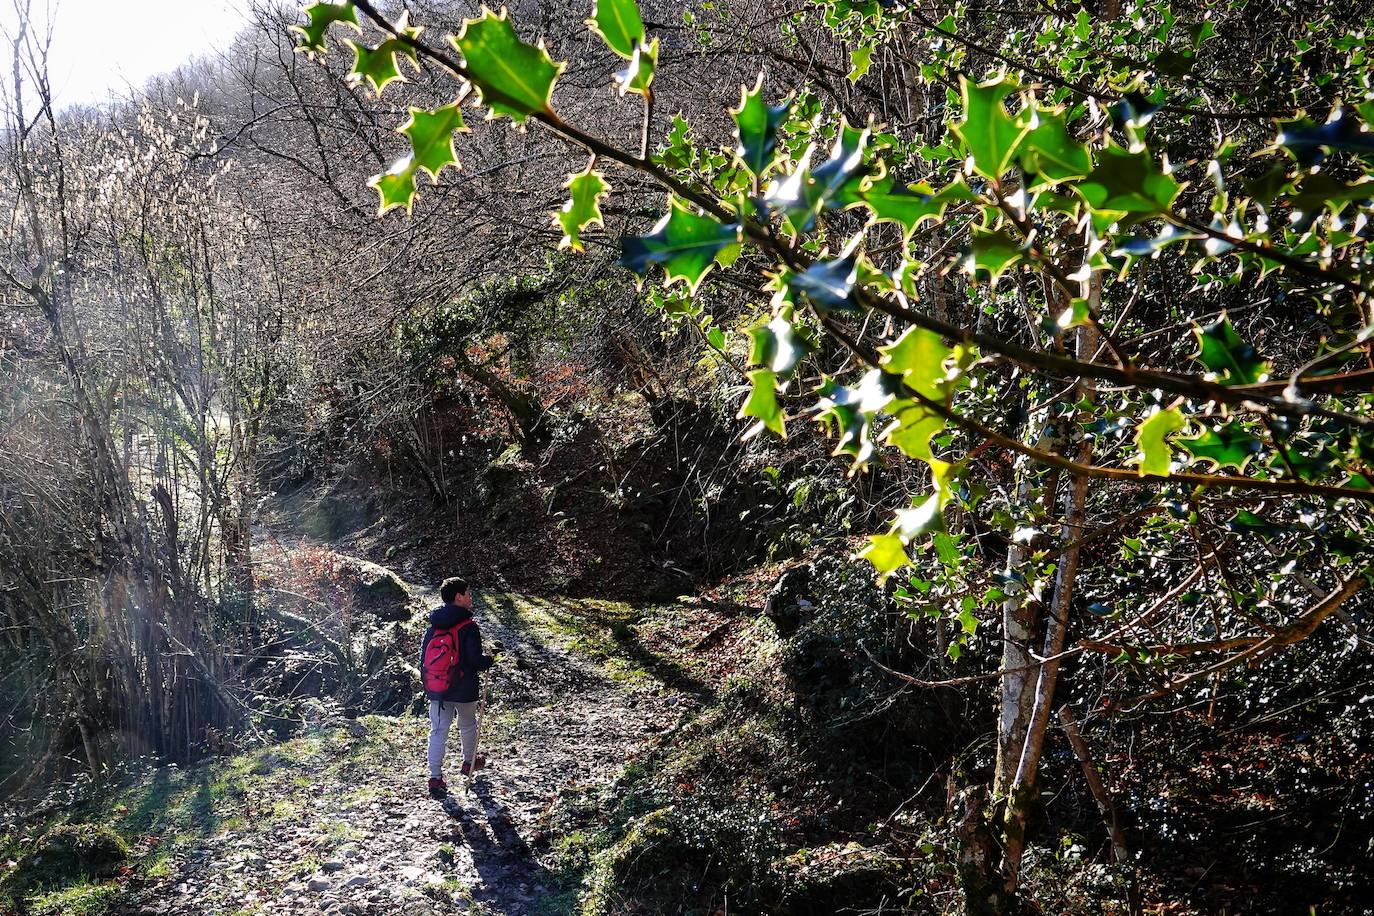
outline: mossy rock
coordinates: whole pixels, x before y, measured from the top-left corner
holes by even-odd
[[[479,472],[476,493],[476,508],[484,509],[489,521],[500,522],[519,515],[525,496],[525,469],[518,446],[512,445]]]
[[[52,828],[18,859],[15,867],[0,884],[4,896],[24,896],[36,891],[57,889],[79,882],[108,877],[129,860],[130,850],[123,838],[109,826],[92,824],[66,824]]]
[[[380,620],[390,622],[408,622],[414,614],[413,597],[402,581],[390,570],[380,565],[361,560],[350,559],[345,568],[354,575],[354,586],[356,598],[361,606],[372,613]]]
[[[801,603],[811,581],[812,572],[809,566],[795,566],[784,571],[774,585],[766,599],[764,615],[774,624],[779,636],[786,638],[795,634],[802,622],[803,607]]]
[[[663,808],[650,813],[634,823],[625,836],[612,850],[607,863],[616,873],[623,876],[633,870],[652,873],[660,866],[675,866],[680,860],[680,854],[683,850],[677,832],[677,825],[672,808]]]
[[[423,700],[422,686],[416,669],[399,660],[393,660],[369,676],[366,688],[366,707],[373,711],[386,714],[402,714],[417,697]]]
[[[800,916],[829,916],[836,913],[894,909],[902,912],[904,889],[909,886],[909,866],[904,860],[880,850],[853,844],[833,844],[827,846],[797,851],[775,862],[769,873],[778,876],[779,911]]]
[[[679,837],[674,809],[667,807],[653,811],[633,822],[624,837],[596,857],[588,883],[590,888],[582,907],[582,913],[591,916],[611,912],[610,902],[623,897],[636,898],[640,891],[650,890],[659,894],[669,890],[668,885],[675,884],[687,862],[694,857]]]
[[[302,526],[311,536],[321,540],[336,540],[349,534],[366,528],[380,517],[379,508],[374,498],[361,497],[355,493],[329,493],[306,505],[301,514],[300,521]]]

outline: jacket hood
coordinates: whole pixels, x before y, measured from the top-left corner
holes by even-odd
[[[448,628],[456,625],[465,619],[472,618],[471,608],[462,607],[452,604],[445,604],[431,611],[429,618],[430,625],[438,629]]]

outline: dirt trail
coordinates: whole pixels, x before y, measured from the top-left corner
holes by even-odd
[[[273,761],[269,751],[260,769],[280,768],[289,779],[274,780],[300,794],[299,814],[265,819],[260,829],[253,818],[209,836],[178,859],[169,876],[146,887],[140,902],[125,912],[151,914],[314,913],[419,914],[463,913],[550,914],[571,911],[576,895],[546,869],[540,818],[562,791],[607,784],[648,737],[671,728],[691,700],[652,679],[616,680],[606,669],[570,651],[538,618],[537,604],[509,596],[480,596],[475,609],[489,647],[501,645],[501,659],[486,681],[490,699],[483,741],[491,765],[467,793],[452,774],[453,797],[443,804],[425,796],[424,722],[415,716],[369,720],[371,727],[338,725],[331,748],[301,760]],[[451,738],[450,772],[459,760],[456,729]],[[283,796],[271,804],[290,804],[295,796]]]
[[[533,904],[548,890],[539,861],[528,848],[540,816],[560,792],[607,784],[620,771],[634,747],[676,723],[687,700],[662,687],[634,689],[609,677],[600,668],[553,644],[530,637],[530,630],[519,625],[517,606],[508,599],[480,602],[476,612],[484,622],[484,638],[501,643],[503,665],[492,679],[492,718],[515,713],[504,735],[499,729],[491,746],[493,764],[488,776],[474,781],[471,792],[456,791],[443,807],[461,829],[465,842],[455,864],[467,867],[481,893],[474,895],[495,912],[517,914],[537,911]]]

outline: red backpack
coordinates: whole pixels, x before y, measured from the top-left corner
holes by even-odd
[[[453,684],[455,670],[458,678],[462,678],[464,673],[460,666],[459,634],[462,629],[475,622],[470,616],[452,627],[435,630],[426,646],[423,660],[422,675],[423,687],[427,692],[441,694],[446,692]]]

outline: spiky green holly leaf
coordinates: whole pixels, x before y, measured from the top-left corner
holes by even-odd
[[[459,106],[456,102],[430,110],[410,107],[410,118],[397,130],[410,140],[414,165],[427,173],[435,183],[443,169],[449,166],[457,167],[459,163],[453,143],[455,133],[467,131]]]
[[[922,534],[944,530],[943,510],[954,495],[953,483],[957,470],[955,466],[938,459],[930,458],[926,461],[931,467],[934,492],[923,498],[914,498],[911,508],[897,511],[892,530],[905,544]]]
[[[1169,476],[1172,455],[1167,436],[1183,428],[1187,423],[1177,407],[1157,411],[1145,420],[1137,429],[1136,444],[1138,449],[1139,469],[1140,476]]]
[[[1224,385],[1237,385],[1254,384],[1267,378],[1269,365],[1259,357],[1254,347],[1239,336],[1224,313],[1219,320],[1205,326],[1195,326],[1194,332],[1199,344],[1199,351],[1192,356],[1199,361]]]
[[[942,513],[941,496],[937,493],[915,500],[910,508],[898,511],[893,533],[906,543],[921,535],[944,529]]]
[[[1261,442],[1247,431],[1238,421],[1233,420],[1221,425],[1204,426],[1198,435],[1178,439],[1177,443],[1197,461],[1210,461],[1215,469],[1228,467],[1243,471],[1247,462],[1262,448]]]
[[[858,306],[852,301],[851,296],[858,274],[858,256],[856,251],[846,256],[828,261],[818,261],[802,272],[789,271],[784,274],[784,282],[789,292],[805,294],[817,310],[823,313],[834,311],[859,311]]]
[[[930,446],[931,439],[945,428],[946,422],[943,417],[916,401],[898,401],[890,409],[895,419],[883,433],[883,440],[909,457],[929,461],[933,456]]]
[[[853,201],[843,195],[857,191],[857,182],[872,133],[873,125],[871,115],[869,122],[860,128],[852,127],[846,118],[842,119],[839,132],[831,148],[828,161],[811,171],[811,177],[821,206],[846,206]]]
[[[360,34],[362,30],[355,7],[352,2],[336,3],[320,2],[306,7],[304,11],[308,18],[307,25],[294,25],[289,28],[302,36],[297,49],[311,55],[327,53],[325,38],[328,28],[337,22],[350,26]]]
[[[1004,100],[1018,88],[1014,85],[999,78],[982,84],[974,84],[965,77],[960,77],[964,115],[952,128],[953,133],[960,138],[977,172],[988,178],[999,178],[1011,164],[1013,157],[1029,129],[1028,120],[1009,115]]]
[[[796,234],[813,229],[817,215],[827,207],[848,207],[857,202],[866,147],[871,134],[871,123],[861,129],[852,127],[845,119],[831,149],[829,160],[813,169],[809,164],[815,148],[807,148],[793,174],[773,180],[764,196],[763,205],[774,212],[782,212],[787,229]]]
[[[1154,68],[1161,73],[1178,78],[1185,77],[1191,73],[1196,63],[1196,55],[1190,51],[1175,51],[1167,49],[1158,54],[1154,59]]]
[[[688,123],[680,113],[673,116],[670,129],[664,141],[652,157],[658,163],[672,170],[686,170],[691,168],[697,154],[695,139]]]
[[[865,182],[859,192],[859,199],[872,211],[874,222],[893,222],[901,225],[907,237],[924,220],[941,218],[950,199],[923,182],[917,185],[907,186],[897,182],[883,168],[882,173]]]
[[[1076,297],[1072,299],[1067,307],[1055,318],[1052,333],[1058,333],[1071,328],[1086,324],[1091,315],[1091,307],[1088,300]]]
[[[395,207],[403,207],[408,214],[411,210],[416,190],[417,167],[413,158],[408,155],[396,161],[387,172],[372,177],[367,183],[378,192],[380,199],[378,213],[379,217]]]
[[[409,60],[414,69],[419,70],[418,54],[413,48],[399,37],[389,36],[373,49],[348,39],[347,44],[354,50],[354,63],[349,75],[350,79],[356,81],[365,81],[370,84],[375,94],[380,97],[386,86],[394,81],[406,81],[397,64],[397,55]],[[408,12],[403,12],[393,27],[400,36],[412,40],[417,39],[424,29],[408,25]]]
[[[1374,180],[1365,175],[1350,184],[1340,181],[1327,172],[1318,172],[1302,176],[1293,186],[1292,190],[1283,194],[1279,199],[1290,206],[1302,220],[1298,225],[1308,226],[1312,219],[1325,210],[1338,214],[1354,202],[1366,202],[1374,199]]]
[[[853,404],[862,414],[871,415],[883,410],[896,400],[902,390],[900,377],[878,368],[868,370],[862,377],[858,385],[850,390],[853,395]]]
[[[960,624],[965,635],[970,636],[976,635],[979,624],[977,617],[973,613],[974,606],[972,597],[966,597],[961,604],[959,613],[956,618]]]
[[[783,309],[767,323],[755,326],[749,330],[752,344],[750,362],[770,369],[780,378],[788,378],[811,348],[807,341],[794,329],[792,308],[788,307]]]
[[[994,284],[1006,270],[1023,259],[1027,253],[1022,243],[1002,229],[991,229],[975,226],[972,231],[969,253],[965,262],[967,271],[976,278],[986,280]]]
[[[1357,471],[1352,473],[1348,479],[1341,485],[1347,488],[1359,490],[1374,490],[1374,472],[1368,471]]]
[[[551,97],[555,82],[566,66],[564,62],[554,62],[541,43],[532,45],[521,40],[508,20],[505,8],[498,14],[485,7],[480,18],[465,20],[461,31],[450,40],[463,56],[468,78],[479,92],[482,102],[489,107],[489,117],[509,116],[515,123],[523,123],[530,115],[538,113],[552,114]]]
[[[1290,175],[1288,167],[1276,163],[1263,172],[1243,182],[1245,193],[1266,213],[1271,211],[1274,200],[1281,194],[1291,193],[1294,188],[1294,177]]]
[[[835,437],[836,444],[831,454],[835,456],[845,455],[851,458],[853,471],[860,469],[870,462],[875,452],[871,436],[871,418],[860,412],[854,404],[836,400],[828,396],[820,400],[815,411],[817,419],[826,425]],[[850,393],[851,389],[840,389]]]
[[[565,186],[570,191],[570,196],[556,216],[564,234],[559,247],[579,251],[583,250],[581,234],[589,225],[604,225],[600,202],[601,197],[609,193],[610,187],[601,173],[592,169],[590,165],[586,171],[572,175]]]
[[[746,439],[766,429],[785,439],[786,432],[783,414],[776,395],[777,378],[773,371],[766,369],[757,369],[748,373],[752,389],[738,415],[739,419],[754,418],[758,421],[745,435]]]
[[[1280,476],[1293,475],[1302,480],[1316,481],[1330,473],[1340,460],[1330,449],[1320,447],[1310,451],[1300,447],[1298,443],[1290,440],[1283,453],[1274,453],[1266,463],[1267,468]]]
[[[1117,126],[1126,130],[1131,137],[1137,137],[1139,131],[1148,126],[1153,117],[1164,104],[1139,91],[1129,91],[1124,93],[1120,101],[1110,107],[1109,112]]]
[[[587,24],[593,32],[600,36],[610,49],[623,58],[630,59],[638,46],[644,45],[646,32],[636,0],[594,0],[591,18],[587,19]]]
[[[625,68],[615,73],[614,79],[620,94],[632,93],[648,96],[656,68],[660,41],[656,38],[646,46],[640,44],[636,46]]]
[[[1332,555],[1351,560],[1366,554],[1370,546],[1369,542],[1358,536],[1357,532],[1351,529],[1330,531],[1323,535],[1322,544]]]
[[[873,416],[896,396],[896,377],[874,370],[866,375],[858,387],[849,387],[827,378],[819,390],[820,396],[812,409],[815,418],[827,426],[837,439],[832,455],[848,455],[852,461],[850,474],[856,473],[866,467],[877,451],[871,434]]]
[[[759,73],[753,91],[741,86],[741,100],[739,108],[729,111],[736,124],[737,147],[736,155],[740,163],[757,177],[765,174],[776,158],[776,132],[785,120],[791,105],[790,99],[777,106],[767,105],[763,99],[763,74]]]
[[[751,344],[749,363],[753,365],[761,365],[771,369],[776,355],[778,346],[775,334],[769,322],[759,324],[749,329]]]
[[[873,44],[863,44],[852,50],[850,55],[851,63],[851,69],[846,76],[852,83],[857,83],[870,69],[873,55],[877,46]]]
[[[1092,159],[1086,144],[1076,140],[1068,133],[1066,116],[1062,111],[1036,108],[1027,113],[1029,129],[1021,146],[1020,157],[1024,170],[1040,180],[1031,183],[1032,188],[1045,187],[1086,176],[1092,171]]]
[[[1123,242],[1112,252],[1113,256],[1126,258],[1128,266],[1136,260],[1145,257],[1157,258],[1164,249],[1171,245],[1192,240],[1205,239],[1204,235],[1177,227],[1167,223],[1156,236],[1133,237]]]
[[[1227,521],[1227,527],[1236,532],[1256,534],[1267,540],[1286,531],[1288,526],[1274,523],[1248,510],[1240,509]]]
[[[619,264],[643,276],[653,264],[662,265],[669,283],[681,279],[694,292],[721,252],[728,247],[737,244],[740,238],[739,224],[723,224],[711,216],[695,214],[684,204],[674,197],[667,213],[647,236],[627,236],[622,240],[623,252]]]
[[[857,555],[869,562],[878,574],[880,581],[912,563],[899,536],[892,533],[868,536],[868,545]]]
[[[350,76],[355,81],[365,81],[370,84],[375,94],[379,97],[387,85],[394,81],[406,81],[398,66],[397,55],[404,57],[418,68],[418,57],[416,51],[393,36],[385,40],[374,48],[369,48],[360,42],[348,41],[354,52],[354,61]],[[418,28],[406,30],[418,34]]]
[[[1338,105],[1323,124],[1317,125],[1309,119],[1299,119],[1285,123],[1275,142],[1276,146],[1283,147],[1303,168],[1310,168],[1320,163],[1329,152],[1346,152],[1367,158],[1374,155],[1374,135],[1354,112]]]
[[[963,175],[958,175],[947,184],[935,191],[935,196],[946,203],[955,202],[981,202],[982,198],[972,189]],[[922,184],[913,187],[928,187]]]
[[[810,174],[811,160],[814,155],[814,148],[808,147],[801,156],[793,172],[789,175],[775,177],[770,183],[763,196],[761,209],[766,212],[781,213],[784,224],[794,235],[806,232],[813,228],[820,208],[813,187],[814,183]]]
[[[880,364],[886,371],[899,375],[909,387],[931,400],[944,401],[947,395],[945,362],[952,352],[944,343],[939,334],[921,327],[910,327],[893,343],[879,348]]]
[[[1195,49],[1216,35],[1216,25],[1211,19],[1205,19],[1185,26],[1185,31]]]
[[[1130,152],[1110,145],[1099,152],[1096,165],[1087,177],[1072,185],[1092,210],[1100,214],[1158,215],[1168,211],[1181,190],[1181,185],[1144,151]]]
[[[863,471],[876,455],[876,443],[873,434],[873,423],[880,411],[891,410],[903,391],[901,379],[897,375],[877,369],[872,369],[865,373],[856,386],[849,387],[827,378],[820,390],[821,395],[813,409],[816,418],[828,426],[836,437],[836,446],[832,454],[849,456],[852,460],[850,475]]]

